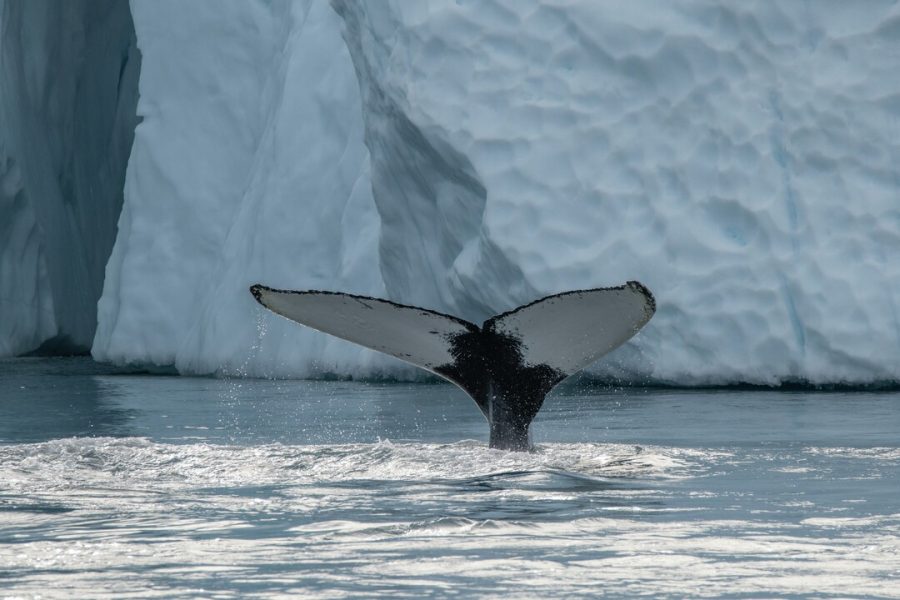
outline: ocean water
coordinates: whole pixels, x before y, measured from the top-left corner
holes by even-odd
[[[532,453],[510,453],[486,448],[487,426],[473,402],[451,385],[207,379],[133,373],[99,366],[86,359],[33,359],[0,360],[0,598],[135,598],[410,597],[585,597],[900,598],[900,392],[859,392],[602,389],[572,385],[552,393],[533,427],[537,450]]]

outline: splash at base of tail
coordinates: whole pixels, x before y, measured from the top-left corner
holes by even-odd
[[[490,447],[509,450],[527,450],[531,448],[529,427],[551,389],[567,377],[584,368],[634,336],[655,312],[655,301],[649,290],[635,280],[621,286],[573,291],[552,295],[491,318],[479,326],[453,316],[385,300],[336,292],[279,290],[256,284],[249,289],[260,304],[278,314],[309,327],[390,355],[434,373],[454,383],[472,397],[490,424]]]

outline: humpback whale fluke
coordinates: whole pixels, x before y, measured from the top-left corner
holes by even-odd
[[[278,314],[309,327],[393,356],[436,374],[454,383],[472,397],[490,424],[490,447],[511,450],[530,449],[529,427],[550,390],[564,379],[582,369],[631,338],[655,313],[655,302],[651,292],[639,282],[630,281],[623,286],[573,291],[552,295],[488,319],[480,327],[457,317],[381,299],[335,292],[278,290],[257,283],[249,289],[260,304]]]

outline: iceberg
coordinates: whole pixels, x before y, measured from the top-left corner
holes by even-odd
[[[141,56],[136,114],[105,104],[106,123],[132,124],[133,138],[116,138],[131,149],[120,186],[125,202],[104,201],[104,214],[118,220],[117,234],[105,218],[74,217],[40,186],[66,172],[53,157],[22,150],[50,125],[17,120],[16,98],[32,84],[12,67],[41,55],[12,50],[4,27],[0,100],[0,292],[0,352],[19,354],[65,331],[82,340],[91,335],[95,359],[123,364],[174,366],[182,373],[283,377],[417,377],[408,367],[324,335],[290,326],[258,309],[246,288],[257,281],[276,288],[329,290],[385,298],[474,321],[567,289],[615,286],[636,278],[655,292],[658,313],[643,332],[588,370],[599,379],[684,385],[805,381],[818,384],[900,382],[900,175],[900,82],[893,59],[900,51],[900,9],[893,2],[725,5],[698,0],[665,6],[638,3],[459,1],[369,3],[355,0],[280,3],[131,0],[129,18]],[[71,280],[79,267],[65,251],[76,240],[92,240],[87,279],[103,289],[79,298]],[[6,24],[22,4],[5,0],[0,15]],[[130,48],[124,16],[119,48]],[[97,194],[75,204],[86,211]],[[103,146],[89,134],[86,148]]]

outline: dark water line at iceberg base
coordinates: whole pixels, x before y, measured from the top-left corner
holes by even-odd
[[[684,383],[636,376],[632,379],[600,377],[581,371],[557,385],[555,389],[569,393],[610,393],[627,390],[646,393],[670,391],[691,392],[793,392],[829,393],[900,392],[900,380],[878,379],[866,382],[849,382],[845,381],[817,382],[800,378],[784,379],[772,384],[743,381],[702,383],[698,382]],[[452,385],[440,377],[405,365],[401,366],[398,371],[385,371],[365,376],[349,375],[326,370],[314,371],[313,375],[301,378],[239,374],[180,375],[174,365],[164,366],[135,365],[119,366],[94,362],[98,371],[115,375],[153,375],[221,379],[280,381],[339,382],[382,385],[392,384],[403,385]],[[69,358],[81,358],[90,356],[78,353],[70,355],[29,355],[42,358],[56,357]]]
[[[781,392],[786,394],[797,393],[867,393],[900,392],[900,381],[892,380],[874,380],[870,382],[833,382],[819,383],[801,379],[791,380],[784,380],[776,384],[765,384],[739,381],[731,383],[687,384],[649,380],[620,380],[598,379],[586,375],[575,381],[565,382],[560,386],[565,386],[571,391],[578,391],[586,393],[595,392],[625,390],[643,391],[649,393],[670,391],[703,393],[708,392]]]
[[[75,376],[79,375],[118,376],[178,377],[211,380],[294,382],[336,382],[378,385],[451,385],[442,378],[405,365],[397,371],[385,371],[362,377],[321,370],[311,376],[301,378],[236,374],[180,375],[174,365],[116,365],[94,361],[88,353],[43,353],[35,351],[22,357],[0,359],[0,378],[5,370],[28,371],[30,364],[43,375]],[[556,387],[557,392],[581,394],[601,393],[605,394],[626,391],[638,393],[669,392],[758,392],[863,393],[900,392],[900,381],[887,379],[864,382],[815,382],[803,379],[790,379],[771,384],[740,381],[709,383],[684,383],[638,377],[630,379],[601,377],[582,372],[570,377]]]

